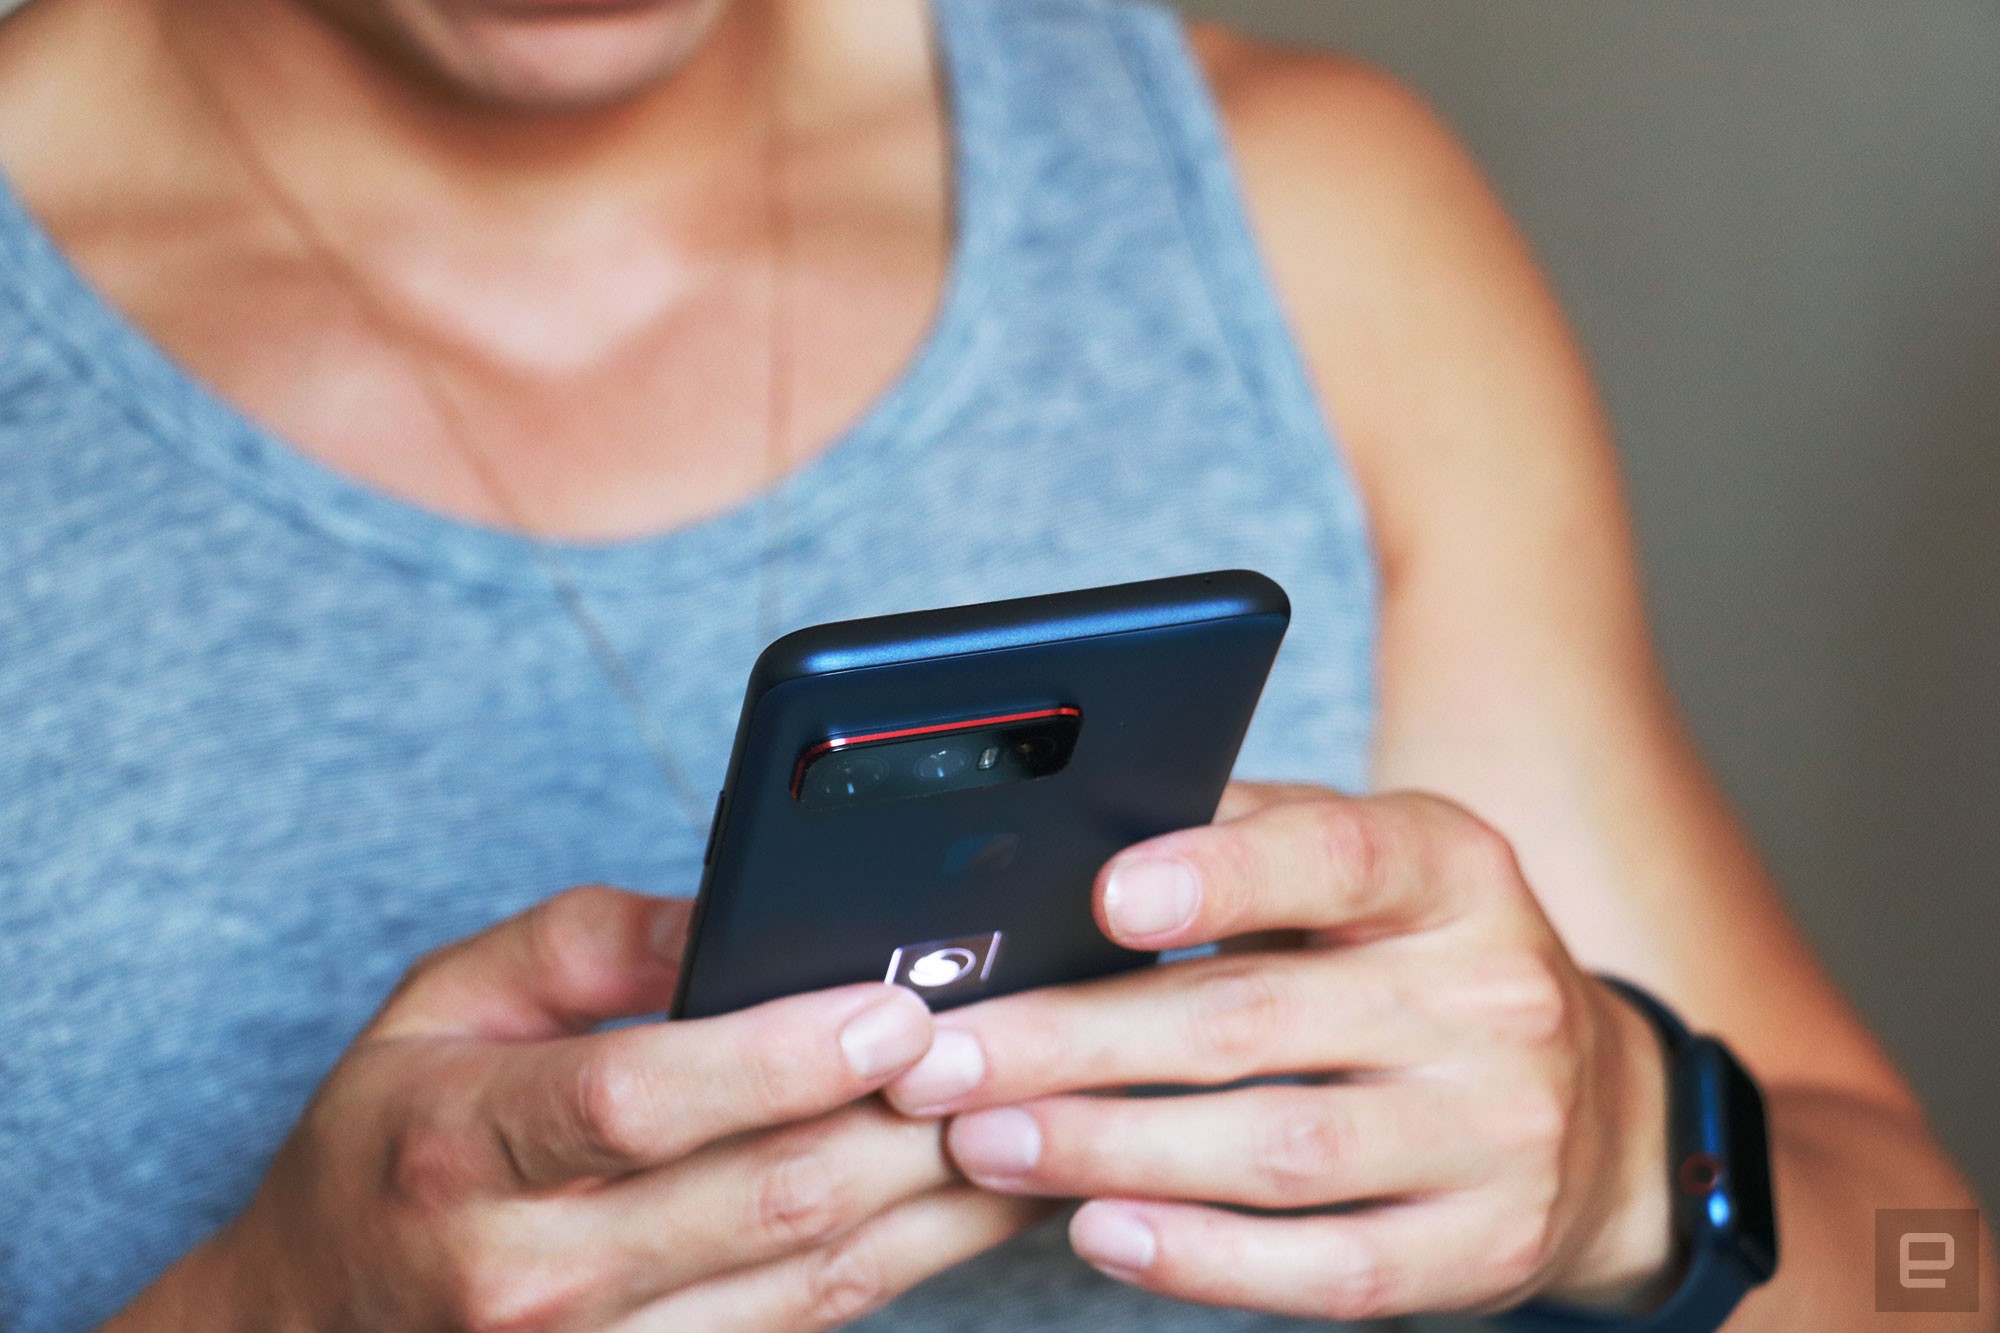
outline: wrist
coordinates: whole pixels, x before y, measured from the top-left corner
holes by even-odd
[[[252,1316],[254,1306],[242,1298],[238,1266],[234,1260],[228,1230],[209,1237],[181,1257],[103,1327],[103,1333],[186,1333],[246,1330],[256,1322]]]
[[[257,1202],[251,1209],[196,1245],[143,1291],[130,1305],[105,1325],[102,1333],[311,1333],[313,1324],[280,1287],[285,1270],[269,1244],[270,1230],[256,1221]]]
[[[1546,1299],[1607,1312],[1636,1313],[1653,1308],[1676,1288],[1688,1260],[1675,1230],[1670,1174],[1668,1061],[1652,1022],[1607,985],[1593,979],[1599,1020],[1597,1114],[1608,1138],[1596,1179],[1602,1184],[1580,1220],[1584,1233],[1575,1253],[1540,1294]]]

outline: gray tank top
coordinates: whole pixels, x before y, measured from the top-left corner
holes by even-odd
[[[533,556],[513,535],[434,514],[354,483],[276,439],[188,376],[91,290],[0,186],[0,1328],[29,1333],[94,1325],[242,1206],[320,1078],[415,957],[581,881],[689,895],[703,851]],[[956,250],[940,313],[915,360],[858,425],[785,482],[784,626],[1218,568],[1255,567],[1289,589],[1296,617],[1244,749],[1238,776],[1360,786],[1374,709],[1375,574],[1359,499],[1322,421],[1248,233],[1210,99],[1174,18],[1149,8],[1087,0],[939,0],[955,144]],[[655,537],[572,549],[569,562],[699,783],[719,785],[754,640],[762,529],[755,503]],[[910,1292],[865,1328],[1265,1330],[1288,1322],[1159,1301],[1100,1278],[1069,1255],[1060,1228],[1045,1228]]]

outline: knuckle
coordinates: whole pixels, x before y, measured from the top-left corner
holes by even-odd
[[[845,1219],[847,1194],[839,1174],[823,1149],[815,1148],[787,1153],[761,1172],[755,1184],[754,1224],[763,1236],[782,1245],[799,1246],[820,1243],[836,1233]]]
[[[1559,1043],[1571,1029],[1576,1013],[1571,992],[1554,960],[1538,956],[1524,964],[1515,983],[1508,1014],[1516,1031],[1532,1043],[1542,1045]]]
[[[1532,1287],[1553,1258],[1556,1231],[1552,1211],[1545,1205],[1524,1210],[1510,1221],[1488,1254],[1487,1275],[1489,1285],[1498,1293],[1510,1294]]]
[[[466,947],[463,940],[435,946],[421,953],[408,967],[391,994],[391,1000],[406,991],[416,982],[434,973],[445,963]]]
[[[1457,816],[1455,833],[1449,842],[1453,867],[1471,886],[1489,889],[1516,883],[1522,878],[1516,852],[1510,840],[1495,827],[1469,812],[1453,806]]]
[[[620,927],[625,920],[629,894],[599,884],[582,884],[569,887],[555,894],[541,906],[546,927],[557,931],[550,939],[564,944],[579,935]]]
[[[1539,1087],[1504,1101],[1497,1117],[1500,1129],[1499,1146],[1539,1168],[1559,1153],[1568,1136],[1571,1114],[1570,1105],[1550,1088]]]
[[[1326,1318],[1343,1321],[1363,1321],[1384,1318],[1399,1312],[1395,1307],[1395,1295],[1390,1274],[1379,1253],[1372,1246],[1356,1241],[1342,1247],[1342,1252],[1325,1265],[1319,1279],[1321,1289],[1319,1305]]]
[[[1382,833],[1374,821],[1364,816],[1361,807],[1353,803],[1334,801],[1314,801],[1303,807],[1309,818],[1318,853],[1329,865],[1344,869],[1346,881],[1363,892],[1377,881],[1383,858]]]
[[[1543,953],[1524,949],[1500,954],[1488,959],[1468,976],[1483,1025],[1492,1034],[1531,1048],[1563,1044],[1576,1018],[1576,1003],[1557,960]]]
[[[1301,1206],[1325,1201],[1336,1174],[1352,1159],[1352,1145],[1348,1131],[1336,1118],[1323,1113],[1290,1116],[1279,1121],[1257,1147],[1253,1167],[1258,1181],[1277,1206]]]
[[[406,969],[379,1006],[374,1026],[378,1027],[389,1021],[411,1001],[411,997],[424,989],[427,983],[468,947],[467,942],[462,940],[435,947],[419,955]]]
[[[891,1294],[880,1255],[866,1237],[858,1236],[816,1252],[807,1263],[804,1287],[804,1315],[811,1328],[828,1329],[844,1324],[881,1306]]]
[[[594,1055],[580,1065],[574,1078],[572,1119],[585,1149],[612,1162],[631,1162],[647,1157],[653,1129],[658,1120],[655,1091],[647,1075],[627,1060],[616,1058],[616,1051]]]
[[[1254,965],[1236,965],[1215,970],[1188,990],[1186,1039],[1190,1050],[1220,1081],[1258,1071],[1283,1033],[1288,1005],[1281,989],[1265,971]]]
[[[462,1333],[533,1333],[566,1325],[581,1304],[574,1284],[558,1281],[541,1265],[525,1265],[516,1260],[487,1259],[460,1263],[451,1275],[444,1302],[449,1325]]]
[[[539,1252],[518,1224],[519,1218],[502,1210],[481,1210],[461,1215],[433,1235],[435,1262],[430,1270],[433,1307],[443,1326],[464,1333],[530,1333],[562,1326],[571,1321],[582,1303],[589,1274],[572,1261],[558,1261]]]
[[[600,886],[577,886],[563,890],[530,909],[523,919],[528,949],[537,971],[560,982],[569,978],[577,968],[587,940],[614,926],[619,907],[619,894]]]
[[[438,1214],[468,1198],[486,1174],[486,1154],[464,1134],[433,1119],[421,1118],[400,1128],[389,1140],[386,1182],[392,1198],[422,1214]]]
[[[1488,1261],[1487,1283],[1496,1295],[1507,1294],[1531,1286],[1541,1268],[1541,1247],[1531,1238],[1509,1238],[1493,1251]]]
[[[1347,915],[1364,915],[1373,908],[1382,888],[1385,856],[1384,833],[1365,805],[1349,800],[1320,799],[1299,802],[1284,808],[1292,844],[1292,856],[1313,876],[1324,888],[1328,903]]]

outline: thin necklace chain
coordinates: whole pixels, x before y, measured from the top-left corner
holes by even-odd
[[[451,447],[508,525],[527,545],[547,577],[560,604],[627,713],[682,816],[698,835],[706,829],[710,812],[651,709],[638,678],[591,605],[564,551],[541,530],[473,432],[434,360],[424,354],[367,274],[330,238],[313,214],[276,174],[228,102],[162,22],[162,35],[182,72],[261,191],[377,335],[400,350]],[[755,619],[760,645],[775,638],[782,612],[782,552],[787,523],[782,484],[791,422],[794,225],[782,180],[785,147],[779,92],[779,61],[770,59],[762,140],[765,239],[771,253],[764,472],[758,509],[761,545]]]

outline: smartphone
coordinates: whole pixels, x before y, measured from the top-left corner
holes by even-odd
[[[1091,979],[1155,960],[1109,942],[1092,918],[1091,886],[1102,864],[1127,845],[1212,819],[1290,617],[1286,593],[1264,575],[1239,569],[816,626],[777,639],[753,667],[723,792],[719,796],[672,1015],[696,1019],[794,993],[874,979],[909,985],[937,1010],[1022,989]]]

